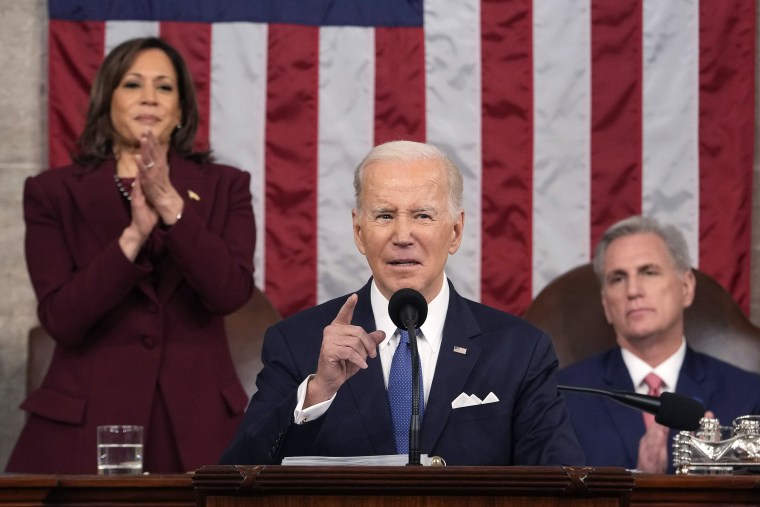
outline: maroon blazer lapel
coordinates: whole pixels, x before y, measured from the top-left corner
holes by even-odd
[[[83,227],[88,229],[97,243],[98,250],[102,250],[110,243],[118,240],[123,230],[129,225],[131,218],[128,203],[118,190],[113,177],[115,173],[115,160],[107,160],[91,171],[78,174],[64,182],[72,196],[73,204],[79,213]],[[156,295],[148,277],[138,282],[138,287],[151,299],[156,300]]]
[[[214,176],[213,168],[197,164],[182,158],[174,152],[170,152],[169,158],[171,182],[184,201],[183,215],[192,213],[200,217],[201,221],[208,225],[217,180]],[[176,264],[172,260],[168,260],[162,268],[162,275],[156,287],[158,299],[164,302],[168,301],[180,285],[183,275]],[[165,231],[156,230],[153,234],[158,241],[164,241]]]
[[[116,239],[130,222],[130,217],[127,204],[117,189],[113,176],[115,172],[115,162],[111,160],[103,163],[95,169],[86,173],[76,174],[71,178],[64,181],[83,224],[97,241],[101,249]]]
[[[185,205],[183,214],[191,211],[201,218],[203,222],[207,223],[212,206],[216,180],[213,169],[207,165],[200,165],[187,160],[172,152],[169,157],[170,171],[170,179],[173,185],[184,201]]]

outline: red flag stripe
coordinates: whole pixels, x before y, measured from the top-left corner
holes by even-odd
[[[101,22],[78,22],[50,20],[49,33],[49,79],[48,102],[49,166],[54,167],[70,164],[71,155],[75,152],[76,141],[83,130],[91,84],[103,59],[105,39],[105,24]]]
[[[591,48],[592,80],[591,133],[591,249],[595,246],[604,230],[616,221],[633,214],[641,213],[642,172],[642,3],[638,0],[622,0],[615,2],[592,0],[591,21],[592,25]]]
[[[529,49],[532,36],[532,2],[528,0],[511,2],[483,2],[481,16],[482,46],[482,151],[482,226],[481,283],[482,301],[486,304],[512,312],[519,312],[529,304],[531,298],[532,256],[531,246],[532,220],[532,54]]]
[[[316,222],[317,177],[319,29],[314,27],[287,25],[269,25],[265,164],[266,168],[265,223],[265,245],[266,292],[284,316],[316,304],[317,271],[316,266],[317,247]]]
[[[425,141],[425,71],[424,34],[421,28],[384,28],[380,27],[375,29],[375,62],[376,69],[375,92],[375,144],[401,139],[417,141]]]
[[[755,2],[733,0],[728,7],[725,2],[700,2],[699,142],[700,162],[700,187],[699,268],[711,274],[732,293],[745,312],[749,309],[752,186],[752,172],[746,169],[752,166],[754,130],[755,22]]]
[[[202,151],[207,150],[209,146],[210,102],[211,42],[211,25],[203,23],[169,22],[163,22],[160,29],[161,37],[174,46],[182,55],[194,79],[200,118],[195,143],[195,149]]]

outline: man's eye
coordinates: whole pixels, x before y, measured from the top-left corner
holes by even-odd
[[[393,217],[389,214],[380,214],[376,216],[377,219],[382,220],[389,220]]]

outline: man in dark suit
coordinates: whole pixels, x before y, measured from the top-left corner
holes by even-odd
[[[558,374],[560,383],[606,390],[637,391],[642,394],[658,394],[664,391],[680,393],[698,400],[724,424],[730,424],[736,416],[760,413],[760,377],[693,350],[686,343],[683,333],[683,310],[692,303],[696,284],[684,236],[675,227],[658,223],[654,219],[634,216],[613,225],[604,234],[595,252],[594,267],[602,285],[601,296],[606,317],[615,330],[619,346],[563,369]],[[567,403],[576,433],[586,453],[589,466],[619,466],[657,473],[672,471],[672,431],[652,421],[650,417],[608,398],[571,393],[567,395]]]
[[[582,465],[585,459],[573,432],[561,397],[556,394],[555,372],[557,361],[549,338],[523,320],[459,296],[443,272],[448,257],[459,249],[464,222],[461,173],[448,157],[431,145],[397,140],[374,148],[357,168],[354,179],[357,206],[352,212],[355,243],[372,270],[372,278],[359,292],[324,303],[286,319],[267,330],[262,356],[264,367],[257,379],[258,392],[254,395],[242,424],[220,462],[230,464],[277,464],[286,456],[311,455],[345,456],[407,453],[406,427],[395,428],[402,441],[396,441],[387,387],[394,382],[393,365],[400,334],[388,315],[388,299],[401,288],[412,288],[422,293],[429,305],[428,315],[419,332],[424,408],[421,444],[422,454],[441,456],[449,465]]]

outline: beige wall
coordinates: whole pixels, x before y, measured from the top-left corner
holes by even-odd
[[[25,177],[35,173],[45,166],[46,141],[45,132],[46,112],[45,108],[46,24],[46,2],[42,0],[0,0],[0,140],[0,240],[0,397],[0,470],[4,470],[7,459],[23,422],[24,415],[18,408],[24,393],[26,349],[26,335],[29,328],[36,323],[35,298],[30,286],[23,254],[23,224],[21,207],[22,187]]]
[[[757,123],[760,118],[760,34],[760,0],[756,0],[756,24],[755,87],[755,141],[753,169],[753,186],[752,223],[751,280],[751,294],[750,317],[755,324],[760,325],[760,130]]]
[[[46,134],[45,70],[47,58],[46,35],[46,2],[42,0],[0,0],[0,121],[0,199],[0,252],[0,269],[1,273],[0,290],[0,465],[3,469],[23,421],[23,413],[17,408],[24,393],[27,330],[36,323],[34,295],[30,287],[23,255],[23,223],[21,211],[21,192],[24,178],[45,168]],[[754,322],[760,322],[760,215],[759,198],[754,203],[752,274],[752,316]],[[760,166],[755,156],[755,195],[760,191]]]

